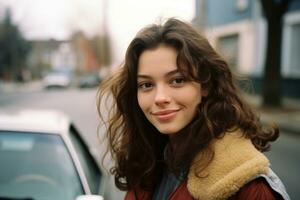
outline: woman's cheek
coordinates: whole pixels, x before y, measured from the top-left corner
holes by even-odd
[[[142,93],[138,93],[138,103],[140,107],[143,111],[143,113],[146,108],[149,100],[150,99],[148,99],[146,94]]]

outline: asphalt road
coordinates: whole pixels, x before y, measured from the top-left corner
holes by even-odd
[[[17,110],[21,108],[24,109],[57,109],[63,111],[69,115],[77,127],[88,144],[92,146],[96,145],[100,145],[100,149],[105,149],[104,144],[99,143],[101,140],[103,129],[97,132],[97,128],[99,124],[99,121],[96,109],[96,89],[79,90],[73,89],[66,90],[52,90],[48,91],[26,92],[12,93],[6,94],[0,93],[0,110]],[[287,190],[291,197],[291,199],[300,199],[299,181],[300,177],[300,136],[296,136],[288,133],[283,132],[278,140],[274,143],[270,152],[266,153],[271,162],[271,167],[280,177],[286,186]],[[123,193],[118,192],[114,187],[112,180],[109,187],[112,194],[111,199],[122,199]]]

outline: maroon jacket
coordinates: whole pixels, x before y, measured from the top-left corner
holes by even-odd
[[[259,178],[250,182],[244,186],[235,194],[228,199],[229,200],[275,200],[282,199],[281,196],[274,192],[263,178]],[[185,181],[175,189],[175,191],[169,196],[168,200],[195,200],[191,195],[188,190],[186,181]],[[124,200],[151,200],[151,194],[142,190],[135,190],[135,192],[132,190],[128,192],[127,193]]]

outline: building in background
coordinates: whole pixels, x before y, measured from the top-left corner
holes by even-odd
[[[110,59],[110,52],[105,52],[105,58],[103,55],[103,37],[98,36],[93,38],[88,38],[82,33],[75,33],[70,40],[63,41],[53,40],[47,40],[31,41],[32,48],[30,53],[27,59],[28,65],[33,78],[40,78],[49,71],[54,70],[65,70],[70,71],[77,75],[85,74],[90,73],[100,73],[100,70],[108,68],[106,65],[109,65]],[[108,51],[107,47],[105,51]]]
[[[55,53],[59,48],[59,47],[62,43],[66,43],[68,41],[48,40],[37,40],[33,41],[30,41],[32,47],[27,59],[28,68],[30,72],[33,79],[38,79],[42,77],[46,71],[48,71],[52,69],[53,58]]]
[[[253,80],[255,92],[261,92],[262,77],[265,61],[267,26],[266,22],[264,18],[261,5],[260,0],[229,0],[225,1],[213,0],[196,0],[196,16],[193,22],[195,26],[202,28],[212,44],[217,50],[227,61],[235,73],[249,76]],[[284,17],[282,45],[282,66],[281,71],[283,79],[282,89],[283,95],[300,97],[300,58],[299,54],[300,50],[300,0],[293,0],[290,4],[287,12]]]
[[[96,71],[100,69],[100,64],[98,61],[96,53],[93,49],[90,43],[90,42],[83,33],[79,32],[73,35],[71,41],[76,57],[76,69],[78,73],[89,72],[91,72]]]

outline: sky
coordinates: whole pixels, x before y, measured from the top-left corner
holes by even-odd
[[[0,16],[6,6],[12,9],[14,22],[18,24],[23,32],[26,38],[31,39],[48,39],[52,38],[59,39],[66,39],[71,35],[72,31],[81,30],[89,36],[103,33],[104,25],[107,31],[111,36],[112,44],[117,61],[123,56],[130,41],[140,29],[149,24],[161,21],[169,17],[176,17],[190,22],[194,18],[195,12],[195,0],[0,0]],[[106,23],[102,23],[105,15]]]

